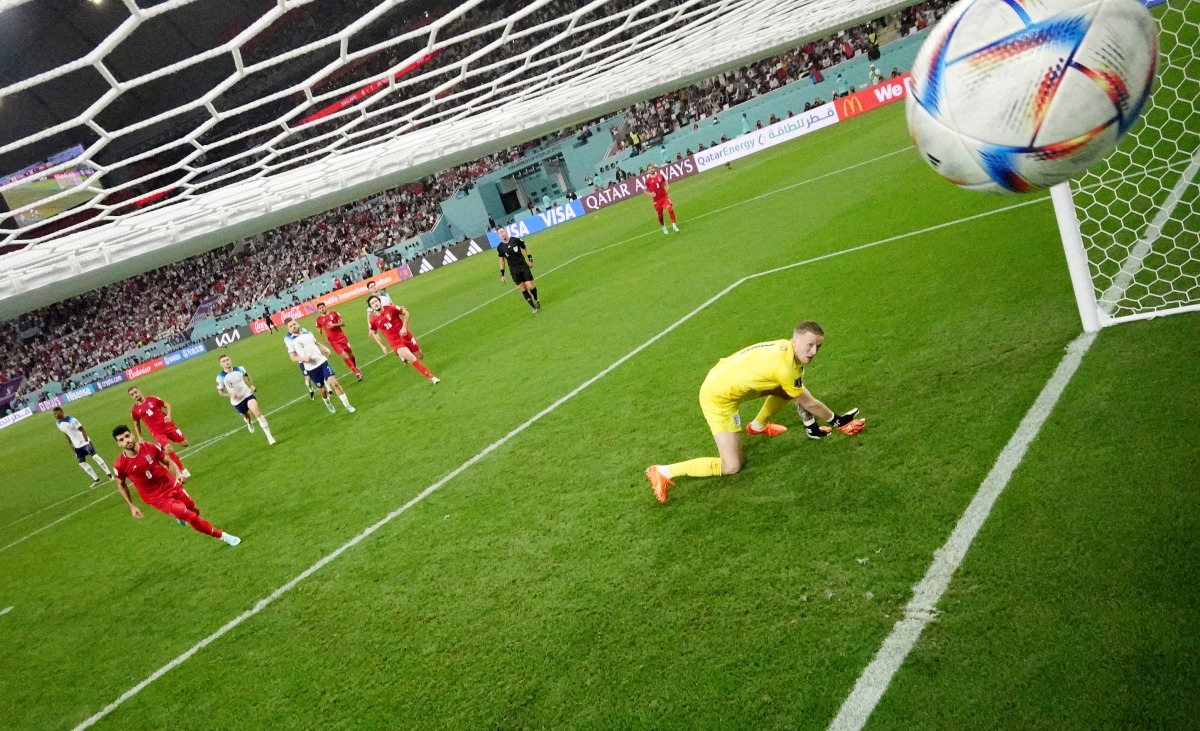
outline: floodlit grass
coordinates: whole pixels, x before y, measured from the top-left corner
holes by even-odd
[[[1194,415],[1200,407],[1200,397],[1192,387],[1200,317],[1179,316],[1156,322],[1122,326],[1102,334],[993,513],[943,601],[944,615],[926,631],[868,729],[1050,728],[1125,729],[1192,727],[1200,707],[1195,690],[1200,671],[1200,619],[1195,610],[1200,572],[1196,565],[1200,503],[1196,495]]]
[[[239,430],[240,418],[215,392],[216,353],[137,380],[138,387],[169,400],[192,443],[189,489],[211,522],[245,539],[233,550],[153,512],[135,522],[108,486],[92,491],[47,414],[1,431],[0,547],[77,512],[0,553],[0,650],[0,719],[15,729],[66,728],[80,722],[476,455],[665,330],[675,327],[123,704],[97,728],[819,728],[825,726],[902,611],[911,590],[1080,328],[1049,202],[1040,198],[994,198],[960,192],[935,177],[909,148],[901,108],[891,108],[671,187],[683,233],[662,236],[646,199],[624,203],[530,239],[544,310],[536,316],[497,274],[495,257],[482,255],[393,287],[442,384],[434,387],[393,357],[366,365],[364,383],[345,378],[357,414],[329,414],[303,397],[302,382],[277,335],[239,341],[228,352],[254,375],[279,445]],[[1027,547],[1073,496],[1084,502],[1094,473],[1145,477],[1119,450],[1086,448],[1118,427],[1138,430],[1147,462],[1158,439],[1193,445],[1200,431],[1188,418],[1122,412],[1170,385],[1176,393],[1197,391],[1197,373],[1171,360],[1195,359],[1197,317],[1106,332],[1071,387],[1072,424],[1057,415],[1035,447],[1037,464],[1072,461],[1081,482],[1049,504],[1028,503],[1042,472],[1028,464],[997,511],[1027,510],[1037,522],[1007,519],[988,525],[968,560],[970,595],[953,584],[948,603],[966,616],[930,630],[961,644],[918,646],[918,663],[961,662],[978,672],[901,678],[887,719],[953,718],[974,688],[983,698],[957,726],[1003,726],[1008,703],[987,685],[990,657],[951,651],[980,641],[970,623],[981,611],[1008,612],[1007,571],[1025,570],[1068,603],[1083,589],[1002,547]],[[715,360],[755,341],[785,337],[800,318],[822,322],[828,338],[806,381],[834,409],[861,407],[869,425],[860,437],[748,439],[744,472],[726,479],[679,480],[666,506],[655,502],[641,472],[648,464],[716,453],[695,399],[699,384]],[[1180,628],[1164,610],[1161,624],[1136,627],[1181,675],[1147,674],[1145,684],[1195,683],[1194,644],[1167,642]],[[111,459],[111,426],[128,421],[129,400],[119,387],[69,406]],[[362,362],[377,356],[358,302],[340,307]],[[1054,658],[1055,617],[1019,612],[1042,657]],[[1183,603],[1195,586],[1167,579],[1142,583],[1148,602]],[[1110,655],[1107,642],[1065,643],[1062,658],[1079,669]],[[1074,557],[1083,569],[1104,573],[1116,548],[1100,539]],[[1186,476],[1191,460],[1183,448],[1162,450],[1160,472]],[[1130,561],[1151,556],[1172,534],[1144,530]],[[1114,718],[1146,705],[1124,695],[1100,696]],[[1128,501],[1090,505],[1110,522],[1137,506]],[[1164,356],[1145,359],[1120,343],[1141,336]],[[696,311],[741,278],[798,262],[811,262],[748,280]],[[1086,728],[1096,716],[1080,713],[1053,725]],[[1134,632],[1120,617],[1094,629]],[[1128,359],[1120,373],[1106,366],[1109,356]]]

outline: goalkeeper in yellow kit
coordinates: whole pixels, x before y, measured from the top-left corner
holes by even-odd
[[[685,476],[703,477],[733,474],[741,470],[742,463],[739,404],[766,396],[766,400],[752,423],[746,426],[746,433],[753,435],[778,436],[787,431],[786,427],[769,422],[773,415],[788,402],[796,403],[809,438],[820,439],[830,433],[832,428],[818,425],[815,417],[819,417],[846,435],[854,436],[864,428],[865,420],[857,418],[858,408],[839,415],[810,394],[803,384],[804,367],[815,358],[824,341],[824,331],[816,322],[807,321],[797,324],[790,340],[777,340],[755,344],[719,361],[710,371],[701,388],[699,398],[702,411],[717,444],[719,458],[700,458],[668,465],[653,465],[645,471],[658,500],[665,503],[672,477]]]

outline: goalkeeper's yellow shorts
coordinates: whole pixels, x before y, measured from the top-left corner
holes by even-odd
[[[699,397],[700,407],[713,435],[730,432],[740,432],[741,420],[738,411],[739,403],[714,395],[702,387]]]

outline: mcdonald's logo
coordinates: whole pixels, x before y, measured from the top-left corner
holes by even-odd
[[[858,95],[845,97],[841,100],[841,106],[839,118],[843,120],[856,115],[861,114],[864,110],[862,102]]]

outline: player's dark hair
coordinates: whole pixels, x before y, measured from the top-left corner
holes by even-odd
[[[802,333],[810,333],[821,336],[825,335],[824,331],[820,325],[813,321],[802,321],[795,326],[794,334],[798,335]]]
[[[294,320],[295,319],[290,317],[283,320],[283,324],[286,326],[286,325]]]
[[[379,300],[382,304],[382,302],[381,298],[377,295],[373,295],[368,298],[368,305],[370,305],[371,301],[374,300]]]
[[[128,386],[127,393],[128,393],[137,388],[136,386],[130,386],[129,388]]]
[[[322,306],[326,306],[326,303],[323,301],[319,302],[317,304],[318,307]]]
[[[125,425],[117,425],[112,431],[112,435],[114,440],[121,435],[126,433],[130,433],[131,431],[129,427]]]

